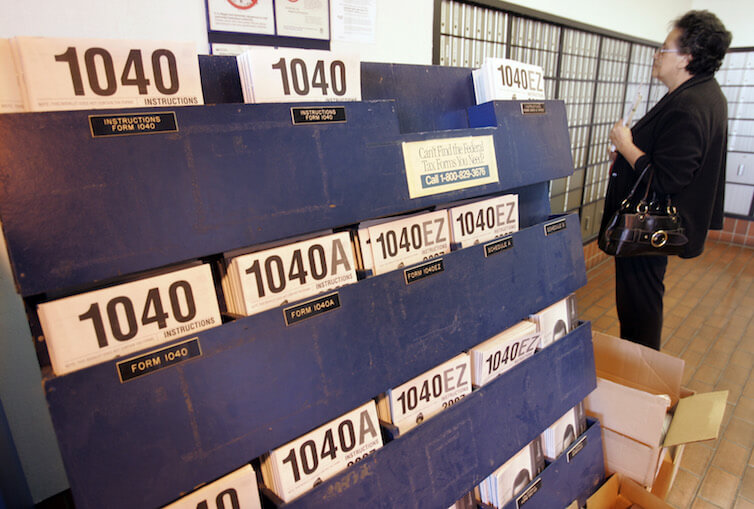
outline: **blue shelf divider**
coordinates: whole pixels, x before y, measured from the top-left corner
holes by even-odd
[[[339,104],[345,107],[348,123],[304,126],[291,126],[291,104],[223,105],[175,108],[178,132],[94,138],[90,132],[89,115],[108,113],[87,111],[11,114],[0,116],[0,135],[6,148],[0,152],[0,212],[19,291],[24,296],[77,287],[194,258],[203,257],[249,245],[471,197],[520,188],[572,173],[564,105],[558,101],[549,102],[549,115],[521,119],[520,126],[508,120],[497,127],[400,134],[393,100]],[[476,135],[494,136],[500,176],[500,183],[411,200],[408,194],[401,147],[402,142]],[[545,183],[534,194],[541,221],[549,211]],[[536,150],[516,150],[514,140],[544,139],[550,140]]]

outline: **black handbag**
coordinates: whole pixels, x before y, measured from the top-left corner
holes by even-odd
[[[651,255],[675,255],[681,253],[688,241],[681,224],[680,218],[668,195],[661,201],[653,194],[652,199],[648,201],[654,170],[650,171],[651,165],[648,165],[637,180],[630,192],[610,219],[604,232],[598,239],[598,245],[605,253],[619,257]],[[637,203],[633,202],[635,193],[649,170],[649,177],[643,196]]]

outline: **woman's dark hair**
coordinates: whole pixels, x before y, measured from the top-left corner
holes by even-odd
[[[691,59],[686,69],[691,75],[712,74],[720,68],[726,52],[731,42],[732,36],[719,19],[711,12],[704,10],[693,10],[688,12],[674,22],[674,28],[680,29],[681,33],[678,39],[678,45],[681,53],[691,55]]]

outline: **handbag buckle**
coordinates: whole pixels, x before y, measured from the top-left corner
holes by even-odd
[[[650,243],[652,247],[659,248],[663,247],[667,243],[668,239],[668,234],[663,230],[658,230],[652,234],[650,239]]]
[[[643,215],[647,213],[648,209],[646,202],[642,201],[637,204],[636,209],[637,213]]]

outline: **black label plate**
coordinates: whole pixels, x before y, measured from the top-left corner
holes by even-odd
[[[521,103],[521,109],[522,115],[541,115],[546,114],[546,110],[545,103],[541,102],[528,102],[526,103]]]
[[[485,258],[499,253],[513,247],[513,240],[512,236],[508,236],[496,240],[484,245],[484,252]]]
[[[178,132],[177,120],[174,112],[162,112],[158,113],[142,113],[126,114],[104,115],[89,115],[89,120],[92,138],[129,135],[136,135],[175,132]]]
[[[439,258],[418,266],[407,269],[404,270],[404,278],[407,286],[417,281],[444,271],[444,266],[443,259]]]
[[[545,224],[544,227],[545,235],[548,236],[557,232],[563,230],[567,228],[566,217],[558,220],[551,223]]]
[[[286,326],[317,316],[329,311],[335,310],[341,306],[338,292],[336,292],[296,305],[283,309]]]
[[[344,106],[324,106],[322,107],[291,107],[292,120],[294,125],[316,124],[327,123],[346,123],[346,112]]]
[[[189,340],[167,347],[130,359],[123,361],[117,363],[117,368],[121,383],[140,377],[177,364],[202,355],[198,338],[194,338]]]
[[[537,478],[534,483],[525,490],[516,500],[517,509],[523,506],[538,492],[541,487],[542,482],[541,478]]]
[[[575,444],[571,447],[567,454],[567,462],[570,463],[573,458],[580,452],[582,451],[587,444],[587,436],[584,436]]]

